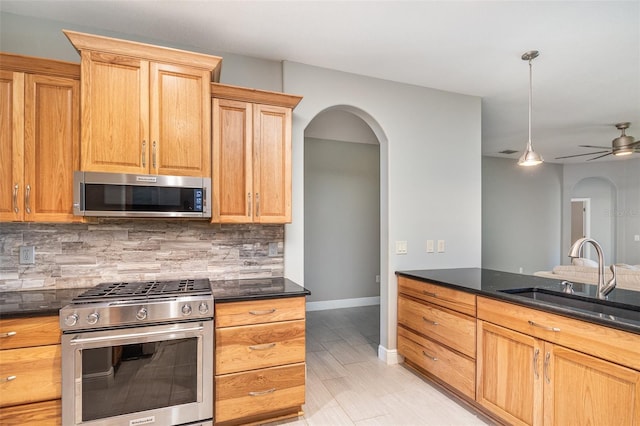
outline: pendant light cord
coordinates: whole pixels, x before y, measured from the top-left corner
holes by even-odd
[[[532,111],[532,59],[530,58],[528,62],[529,62],[529,102],[528,125],[528,146],[531,147],[531,133]]]

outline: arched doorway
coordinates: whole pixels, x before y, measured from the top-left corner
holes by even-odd
[[[316,114],[304,130],[304,283],[312,294],[307,300],[307,310],[316,310],[376,305],[380,305],[383,276],[383,258],[387,258],[382,240],[386,240],[386,204],[380,201],[386,198],[386,191],[381,188],[382,174],[387,172],[382,165],[381,158],[386,158],[381,149],[381,142],[377,134],[382,132],[373,119],[363,111],[349,106],[334,106]],[[380,306],[381,311],[386,315],[386,307]],[[377,345],[381,341],[377,332]]]

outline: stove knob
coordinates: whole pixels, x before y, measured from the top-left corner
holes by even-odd
[[[191,314],[192,313],[192,309],[190,305],[188,304],[184,304],[186,305],[183,305],[181,310],[182,310],[183,315],[187,316]]]
[[[99,318],[99,314],[94,312],[94,313],[89,314],[87,317],[87,323],[90,325],[94,325],[98,322]]]
[[[67,316],[64,321],[67,326],[74,326],[77,324],[78,320],[78,315],[76,314],[72,314],[68,316]]]
[[[200,314],[204,314],[208,313],[209,309],[208,304],[205,302],[201,302],[199,306],[199,310]]]
[[[136,315],[136,318],[141,321],[146,319],[147,317],[147,309],[143,307],[141,307],[138,311]]]

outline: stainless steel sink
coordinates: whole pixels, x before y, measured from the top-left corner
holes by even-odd
[[[640,321],[640,307],[636,307],[603,300],[589,298],[538,288],[524,288],[520,289],[502,290],[501,292],[518,296],[567,308],[571,308],[598,314],[603,317],[607,317],[611,319],[627,319],[635,321]]]

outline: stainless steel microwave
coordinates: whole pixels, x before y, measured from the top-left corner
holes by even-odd
[[[156,218],[160,217],[175,218],[211,218],[211,179],[202,177],[169,176],[159,175],[143,175],[112,173],[75,171],[74,176],[74,191],[73,210],[75,215],[105,217],[143,217]]]

